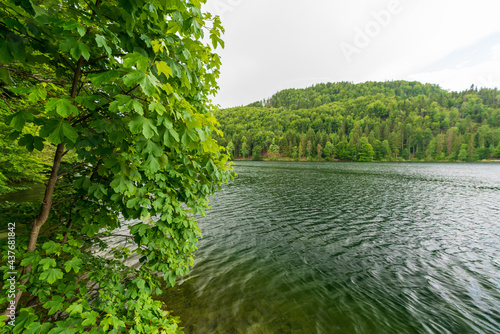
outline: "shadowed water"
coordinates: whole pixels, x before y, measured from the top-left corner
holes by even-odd
[[[163,298],[181,319],[187,333],[500,333],[500,165],[468,164],[393,164],[240,162],[234,167],[240,178],[224,188],[211,203],[213,208],[205,219],[198,219],[205,237],[199,244],[195,268],[176,288],[168,290]]]

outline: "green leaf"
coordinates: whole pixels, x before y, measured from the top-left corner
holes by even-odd
[[[132,105],[135,111],[140,115],[144,115],[144,113],[143,106],[141,102],[137,100],[132,100]]]
[[[40,261],[39,264],[43,266],[43,270],[46,270],[50,268],[51,267],[55,267],[56,265],[56,261],[54,259],[50,258],[45,258]]]
[[[10,71],[4,68],[0,68],[0,80],[2,80],[5,84],[9,85],[14,84],[14,83],[10,75]]]
[[[33,116],[29,111],[25,110],[21,110],[15,114],[10,123],[10,126],[14,128],[17,131],[21,132],[23,129],[26,122],[27,121],[31,121],[33,120]]]
[[[61,40],[60,47],[61,51],[66,52],[70,52],[70,50],[75,49],[77,49],[77,46],[78,40],[74,38],[65,38]],[[78,55],[78,57],[77,60],[79,57]]]
[[[10,64],[13,60],[14,62],[14,57],[11,52],[6,42],[4,42],[0,41],[0,62],[7,64]]]
[[[33,89],[33,90],[29,96],[28,99],[32,104],[36,103],[41,100],[45,100],[47,95],[47,91],[44,89]]]
[[[156,158],[151,154],[150,154],[147,159],[144,166],[146,169],[152,173],[155,173],[159,171],[161,167],[158,159]]]
[[[63,277],[63,273],[60,269],[56,268],[52,268],[42,272],[42,273],[39,278],[41,280],[46,280],[49,284],[53,284],[56,280],[64,278]]]
[[[42,249],[44,249],[45,250],[47,254],[52,254],[58,252],[61,248],[61,244],[55,242],[51,240],[51,241],[46,242],[42,245]]]
[[[143,90],[144,93],[149,96],[153,95],[157,90],[156,91],[156,86],[160,86],[160,83],[156,77],[151,73],[150,72],[147,76],[145,75],[141,78],[139,82],[138,82]]]
[[[129,87],[139,84],[143,83],[146,77],[146,75],[143,71],[139,70],[133,70],[128,74],[123,77],[124,84]]]
[[[50,98],[47,102],[45,106],[46,111],[51,111],[55,110],[57,114],[64,118],[66,118],[70,116],[74,116],[78,115],[79,111],[77,107],[72,104],[68,99],[62,98]]]
[[[23,62],[26,60],[26,52],[25,48],[24,39],[20,37],[20,36],[13,32],[10,32],[7,36],[7,46],[9,47],[12,54],[18,61]]]
[[[51,300],[43,304],[42,307],[49,310],[48,314],[51,315],[57,312],[58,311],[62,310],[64,306],[63,303],[65,299],[64,297],[60,296],[53,296]]]
[[[66,121],[61,121],[63,122],[58,123],[55,127],[50,129],[51,131],[47,139],[52,143],[56,145],[67,141],[68,140],[75,143],[78,137],[78,134],[74,128]]]
[[[181,70],[178,64],[172,59],[167,59],[167,63],[170,68],[171,68],[173,76],[178,77],[176,78],[181,78],[182,74]]]
[[[98,46],[99,47],[104,48],[108,55],[111,56],[112,54],[112,50],[107,44],[105,37],[102,36],[97,34],[95,38],[96,42]]]
[[[130,209],[135,208],[139,201],[139,198],[131,198],[133,199],[129,199],[126,203],[126,207]]]
[[[81,57],[79,56],[83,56],[84,59],[88,61],[90,58],[90,47],[84,43],[80,41],[78,41],[76,47],[73,47],[70,51],[71,55],[77,60]]]
[[[126,55],[123,59],[123,66],[127,68],[132,68],[130,67],[136,66],[137,70],[143,71],[143,72],[147,70],[149,67],[149,58],[144,56],[137,52],[133,52]]]
[[[173,74],[171,69],[166,62],[162,61],[161,61],[156,64],[157,69],[160,74],[164,74],[168,79]]]
[[[156,157],[158,157],[162,155],[163,154],[163,150],[162,146],[150,140],[148,140],[146,146],[143,151],[146,153],[152,154]]]
[[[65,312],[70,313],[70,315],[72,315],[79,314],[83,312],[83,306],[81,303],[77,302],[75,302],[66,309]]]
[[[67,273],[71,271],[73,269],[75,273],[78,273],[81,267],[81,265],[83,262],[82,260],[76,257],[69,261],[65,262],[64,266]]]
[[[48,334],[72,334],[76,333],[76,329],[74,329],[70,327],[62,326],[64,327],[56,327],[51,330]]]
[[[202,122],[200,117],[195,115],[196,116],[192,116],[190,120],[186,121],[186,125],[188,129],[202,128]]]
[[[68,139],[72,142],[75,143],[78,137],[78,133],[76,131],[69,123],[64,121],[63,123],[62,121],[62,130],[64,137]]]
[[[149,111],[153,112],[157,112],[159,115],[163,115],[166,111],[166,109],[164,105],[160,103],[152,102],[151,104],[150,102],[149,108],[148,106]]]
[[[91,312],[86,312],[82,314],[82,319],[85,319],[82,323],[83,326],[95,325],[97,318],[99,315],[100,314],[94,311]]]
[[[224,42],[220,37],[215,34],[211,34],[210,37],[212,41],[213,48],[216,49],[218,46],[219,45],[223,48],[225,47]]]
[[[190,149],[196,149],[199,141],[197,135],[195,131],[187,129],[182,136],[181,141],[183,145]]]
[[[98,88],[105,82],[108,82],[113,79],[121,77],[121,73],[117,71],[113,70],[111,70],[100,73],[93,74],[88,77],[92,80],[92,84]]]
[[[148,139],[152,138],[155,134],[158,134],[157,129],[152,119],[146,119],[143,125],[142,134]]]
[[[49,322],[46,322],[42,324],[41,324],[38,322],[37,322],[30,325],[29,328],[24,330],[23,334],[47,334],[48,332],[53,326],[54,325]]]
[[[33,313],[33,309],[21,309],[20,313],[15,319],[15,327],[12,329],[11,327],[12,333],[21,333],[26,328],[30,327],[38,318],[36,315],[32,314]]]
[[[180,138],[178,133],[172,128],[169,128],[168,131],[169,134],[173,137],[176,142],[180,142]]]
[[[146,124],[146,118],[143,116],[135,116],[132,121],[130,121],[128,125],[132,133],[136,134],[142,132],[144,124],[145,122]]]
[[[86,31],[85,27],[81,25],[81,24],[74,20],[71,20],[62,26],[64,30],[68,30],[73,31],[76,29],[79,35],[82,37],[85,35]]]

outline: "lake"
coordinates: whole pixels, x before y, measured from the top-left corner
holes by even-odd
[[[200,241],[195,265],[190,274],[163,297],[176,316],[180,317],[187,333],[500,333],[500,164],[335,163],[239,162],[234,166],[239,177],[216,195],[207,217],[198,220],[205,237]]]

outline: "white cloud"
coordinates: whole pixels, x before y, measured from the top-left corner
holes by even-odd
[[[471,81],[479,82],[478,77],[495,78],[493,67],[499,64],[493,61],[500,58],[500,44],[492,43],[486,52],[472,52],[470,48],[499,30],[497,17],[500,7],[498,0],[478,0],[474,2],[462,0],[400,0],[399,12],[392,13],[388,23],[375,17],[390,9],[396,0],[312,0],[308,1],[288,0],[208,0],[207,8],[221,2],[226,5],[222,17],[226,32],[224,38],[227,48],[220,52],[223,64],[220,81],[221,91],[214,101],[225,107],[246,104],[265,98],[284,88],[303,87],[326,81],[346,81],[361,82],[369,80],[392,80],[417,78],[460,90],[470,87]],[[359,53],[353,54],[352,61],[348,62],[340,47],[343,42],[353,44],[358,30],[372,27],[369,45],[360,49]],[[446,62],[452,57],[460,60],[452,64]],[[373,25],[379,21],[380,30]]]
[[[410,79],[427,83],[432,83],[439,84],[442,88],[455,91],[461,91],[467,89],[473,84],[478,87],[491,88],[500,88],[500,59],[493,59],[474,66],[458,68],[449,68],[431,72],[412,74]]]
[[[496,45],[492,47],[493,59],[500,59],[500,44],[498,45]]]

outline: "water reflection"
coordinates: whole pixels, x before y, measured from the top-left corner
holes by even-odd
[[[472,164],[365,164],[337,163],[246,163],[237,163],[238,180],[224,188],[212,203],[213,210],[200,223],[205,238],[200,242],[195,269],[179,286],[168,291],[164,298],[177,315],[181,317],[187,333],[500,333],[500,166]]]

